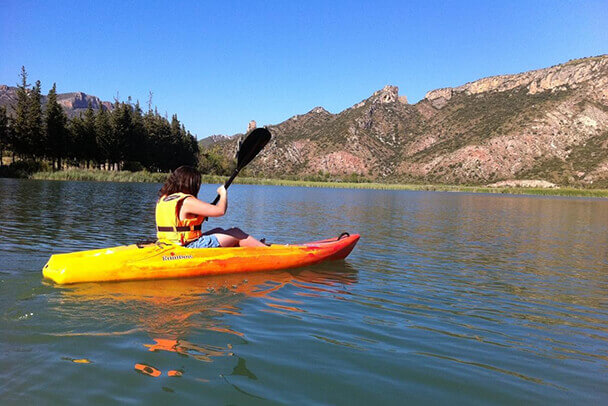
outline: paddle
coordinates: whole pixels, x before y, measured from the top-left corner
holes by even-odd
[[[224,187],[227,189],[241,170],[250,162],[254,159],[265,146],[271,138],[271,133],[265,128],[257,128],[250,132],[241,143],[237,155],[237,167],[228,180],[225,182]],[[216,205],[219,201],[220,197],[218,194],[211,204]]]

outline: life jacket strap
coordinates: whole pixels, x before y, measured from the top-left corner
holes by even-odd
[[[198,231],[202,229],[202,225],[200,223],[199,225],[189,226],[170,227],[166,226],[157,226],[157,231],[162,232],[183,232],[194,231]]]

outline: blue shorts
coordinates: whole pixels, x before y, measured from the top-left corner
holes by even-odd
[[[187,248],[216,248],[221,246],[216,236],[212,234],[213,235],[204,235],[186,245]]]

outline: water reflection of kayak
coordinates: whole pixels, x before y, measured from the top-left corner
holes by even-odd
[[[352,250],[359,239],[359,235],[349,235],[345,233],[341,237],[302,244],[292,245],[276,245],[252,248],[247,247],[191,249],[162,242],[143,245],[132,245],[71,253],[53,255],[43,269],[43,276],[59,284],[111,281],[176,278],[285,269],[310,265],[329,260],[344,259]]]
[[[223,313],[230,313],[232,298],[242,300],[240,296],[256,298],[266,298],[286,286],[294,286],[301,290],[300,295],[311,296],[326,294],[340,294],[342,287],[357,283],[357,272],[346,263],[328,264],[291,270],[242,274],[235,273],[190,279],[126,281],[108,284],[89,283],[67,286],[62,290],[61,302],[75,304],[80,302],[97,303],[103,306],[117,304],[135,303],[139,306],[147,304],[159,309],[174,307],[170,312],[175,312],[175,306],[192,307],[190,306],[218,309]]]
[[[257,309],[270,313],[297,314],[305,310],[305,301],[310,297],[329,296],[333,298],[348,294],[348,286],[357,283],[357,272],[346,263],[341,262],[290,270],[244,274],[229,274],[191,279],[129,281],[113,283],[85,283],[62,287],[59,299],[53,310],[60,313],[67,312],[67,317],[73,317],[72,311],[77,307],[79,317],[89,319],[98,317],[102,324],[110,320],[120,320],[120,325],[128,324],[136,328],[126,331],[113,331],[101,333],[88,333],[70,332],[62,335],[116,335],[131,334],[142,331],[147,333],[152,341],[143,343],[144,347],[153,352],[164,351],[178,353],[200,361],[211,362],[214,358],[232,355],[231,339],[227,338],[227,342],[201,342],[202,332],[229,335],[235,338],[243,337],[245,333],[238,331],[232,316],[243,316],[242,302],[252,298],[259,300]],[[140,372],[152,376],[160,375],[156,367],[145,364],[139,364],[134,367]],[[296,290],[291,298],[275,294],[283,288],[292,288]],[[74,363],[79,360],[68,359]]]

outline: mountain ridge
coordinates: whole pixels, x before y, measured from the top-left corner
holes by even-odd
[[[595,187],[608,185],[608,54],[573,60],[547,68],[514,74],[491,76],[457,86],[429,91],[423,100],[409,105],[396,86],[387,85],[360,102],[334,115],[318,106],[307,113],[293,116],[280,123],[267,126],[275,136],[250,171],[258,176],[274,177],[279,176],[309,177],[321,174],[336,178],[357,176],[372,180],[482,184],[521,179],[536,179],[564,185]],[[227,157],[234,156],[239,136],[220,140],[207,146],[220,150]]]

